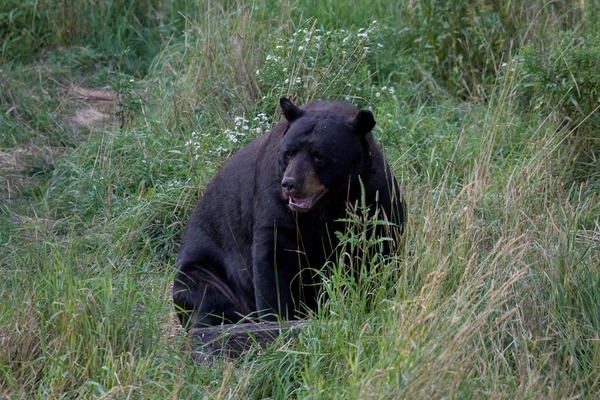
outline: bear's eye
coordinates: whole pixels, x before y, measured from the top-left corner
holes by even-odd
[[[286,150],[284,153],[284,159],[288,161],[294,158],[295,154],[296,153],[292,150]]]
[[[325,161],[325,157],[319,154],[315,153],[316,154],[312,154],[312,158],[315,163],[319,164],[323,164]]]

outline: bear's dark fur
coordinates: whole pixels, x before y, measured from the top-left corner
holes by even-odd
[[[360,199],[362,190],[373,214],[377,202],[380,208],[380,216],[395,224],[399,232],[404,222],[404,212],[397,184],[371,133],[375,123],[372,113],[341,102],[316,101],[299,108],[283,97],[280,104],[284,117],[270,132],[259,137],[232,157],[208,185],[185,230],[178,260],[178,271],[174,286],[174,299],[182,325],[187,327],[236,322],[246,316],[268,320],[278,318],[297,318],[305,307],[315,309],[317,305],[318,279],[315,270],[321,269],[337,244],[335,232],[345,226],[338,220],[346,216],[347,202],[353,204]]]

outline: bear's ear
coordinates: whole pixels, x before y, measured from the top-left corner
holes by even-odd
[[[353,123],[357,132],[362,135],[366,135],[368,133],[373,129],[376,124],[374,117],[371,111],[367,110],[359,110],[356,116],[353,121]]]
[[[299,108],[295,105],[288,99],[285,97],[280,97],[280,106],[285,117],[290,123],[295,120],[304,114],[304,111]]]

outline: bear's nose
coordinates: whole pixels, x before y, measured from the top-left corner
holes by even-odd
[[[284,191],[288,195],[297,193],[299,190],[300,186],[298,182],[295,178],[289,177],[284,177],[281,184]]]

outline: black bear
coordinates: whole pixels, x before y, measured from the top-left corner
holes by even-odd
[[[189,221],[184,233],[178,259],[178,271],[174,284],[174,300],[181,323],[186,328],[237,322],[246,317],[265,320],[298,318],[306,308],[313,310],[317,307],[319,270],[324,266],[338,243],[334,232],[345,228],[340,220],[346,216],[348,202],[353,203],[362,198],[369,206],[372,215],[379,206],[378,215],[401,232],[404,221],[404,210],[397,183],[371,133],[376,123],[372,113],[341,102],[316,101],[299,108],[286,98],[280,98],[280,105],[284,118],[269,132],[259,137],[232,156],[208,185]]]

